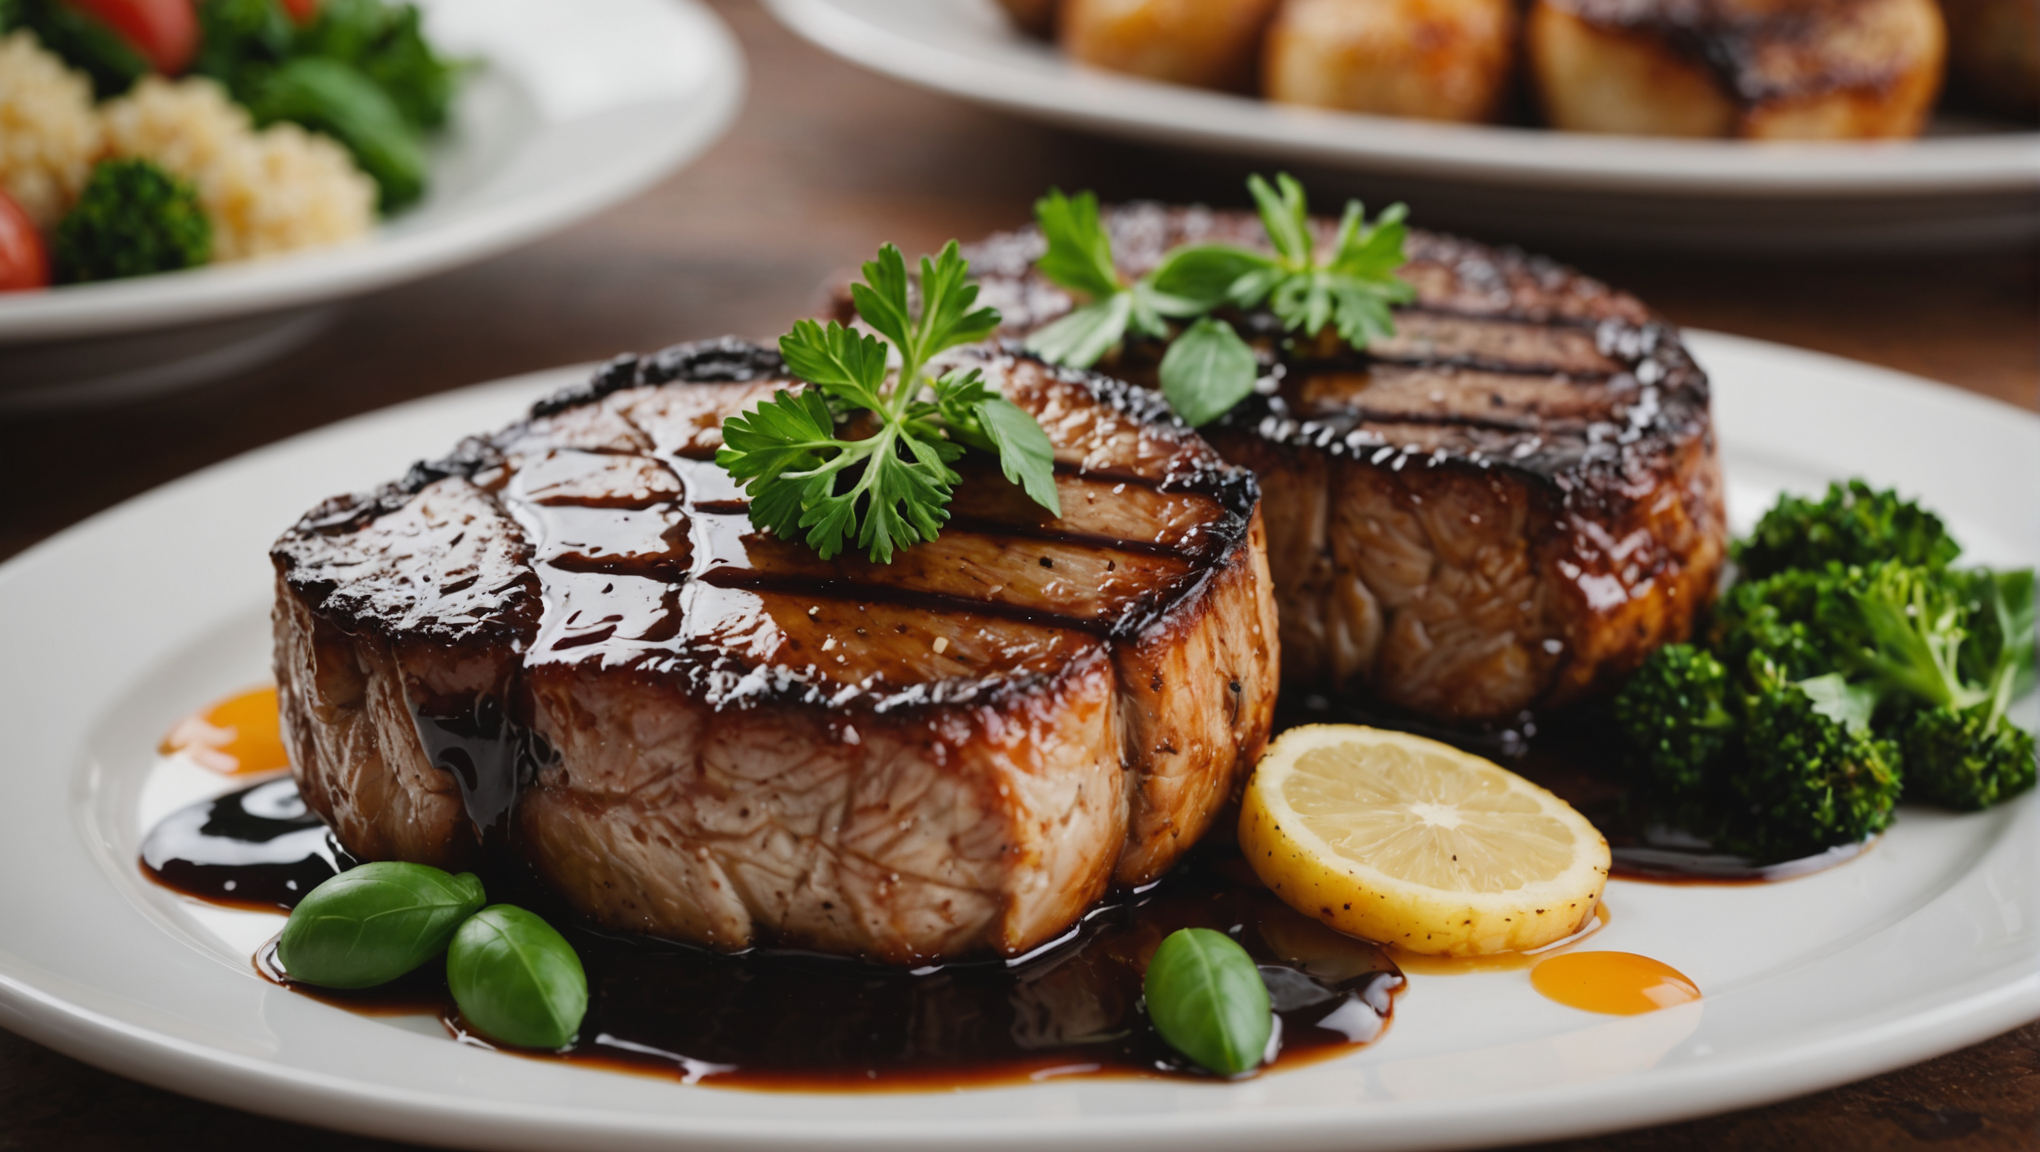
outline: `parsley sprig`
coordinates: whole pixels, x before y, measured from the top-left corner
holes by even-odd
[[[800,321],[779,343],[786,365],[809,387],[776,393],[756,408],[726,419],[716,462],[746,487],[752,524],[786,540],[803,539],[826,559],[838,554],[851,541],[877,563],[889,563],[894,552],[937,537],[960,477],[949,465],[972,446],[998,455],[1004,475],[1050,512],[1060,516],[1051,443],[1034,418],[985,384],[978,369],[932,374],[928,363],[946,349],[983,339],[996,329],[1000,316],[991,308],[975,308],[978,288],[968,281],[968,265],[952,240],[936,258],[919,263],[919,313],[912,308],[906,262],[896,246],[885,245],[850,290],[858,316],[884,340],[831,322]]]
[[[1369,225],[1359,201],[1349,201],[1327,258],[1320,261],[1303,188],[1285,173],[1272,185],[1256,174],[1248,182],[1274,255],[1230,245],[1190,245],[1171,250],[1153,271],[1129,284],[1119,275],[1094,197],[1089,191],[1070,198],[1055,190],[1036,203],[1036,216],[1049,248],[1035,266],[1052,282],[1084,297],[1087,303],[1028,337],[1027,348],[1053,362],[1088,368],[1130,335],[1172,342],[1159,367],[1162,392],[1179,414],[1194,427],[1218,418],[1253,391],[1259,368],[1252,350],[1227,322],[1210,314],[1222,307],[1270,309],[1287,331],[1316,339],[1328,325],[1356,350],[1395,331],[1390,306],[1414,299],[1414,289],[1394,274],[1405,263],[1406,205],[1394,204]],[[1178,331],[1169,321],[1188,322]]]

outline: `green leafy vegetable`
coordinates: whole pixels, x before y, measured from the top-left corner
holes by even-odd
[[[220,82],[237,100],[246,103],[273,69],[294,55],[298,29],[277,0],[204,0],[196,7],[202,37],[192,71]]]
[[[1206,316],[1198,320],[1171,344],[1158,369],[1163,395],[1185,422],[1195,427],[1217,419],[1253,391],[1258,372],[1255,353],[1227,322]]]
[[[79,199],[56,226],[51,263],[59,281],[73,283],[139,276],[203,265],[211,258],[212,226],[200,205],[195,188],[145,159],[102,160],[94,169]]]
[[[514,905],[496,904],[469,917],[454,934],[447,955],[447,981],[463,1019],[482,1033],[503,1043],[526,1048],[557,1049],[571,1043],[586,1014],[588,989],[584,968],[576,952],[560,933],[535,914]]]
[[[394,4],[381,0],[323,0],[316,20],[298,36],[297,52],[332,59],[352,65],[385,92],[409,125],[421,132],[440,128],[445,122],[464,66],[440,57],[423,35],[419,8],[409,3]]]
[[[784,392],[725,422],[717,463],[746,486],[753,525],[788,540],[803,539],[827,559],[852,542],[878,563],[889,563],[894,551],[936,538],[959,476],[948,466],[970,445],[997,454],[1005,476],[1053,514],[1061,515],[1054,483],[1052,446],[1034,418],[985,385],[977,371],[930,376],[927,364],[943,350],[986,338],[999,324],[996,311],[975,307],[977,288],[968,282],[968,266],[953,240],[936,259],[923,258],[919,268],[920,310],[912,311],[905,258],[890,244],[863,268],[864,281],[851,287],[858,314],[883,340],[831,323],[802,320],[779,343],[787,365],[810,386],[798,393]],[[901,360],[896,374],[887,368],[890,351]]]
[[[330,878],[313,889],[292,912],[278,940],[278,958],[291,979],[319,986],[345,989],[369,987],[398,978],[446,950],[458,927],[485,904],[483,886],[473,874],[452,875],[428,866],[398,862],[366,863]]]
[[[249,107],[260,124],[289,121],[332,135],[348,148],[360,166],[378,184],[380,209],[386,213],[421,198],[426,181],[426,161],[421,140],[386,93],[357,68],[334,59],[307,56],[294,59],[271,72],[249,98]]]
[[[1237,1076],[1261,1065],[1274,1027],[1268,991],[1253,960],[1239,944],[1220,932],[1196,927],[1175,931],[1164,940],[1151,959],[1143,981],[1148,1015],[1164,1040],[1197,1064],[1220,1075]]]

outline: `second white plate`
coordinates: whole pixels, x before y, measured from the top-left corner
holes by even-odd
[[[316,331],[317,316],[299,310],[439,272],[520,246],[635,194],[712,144],[735,116],[743,96],[744,68],[738,45],[715,15],[695,0],[419,0],[433,44],[455,59],[475,60],[446,131],[433,142],[430,189],[424,202],[397,215],[359,244],[134,279],[0,295],[0,411],[116,401],[245,367]]]
[[[1035,118],[1124,137],[1340,170],[1375,198],[1400,198],[1421,205],[1430,223],[1535,240],[1594,240],[1655,247],[1797,249],[1981,246],[2040,235],[2040,131],[1978,131],[1910,141],[1782,143],[1593,136],[1536,129],[1449,124],[1290,107],[1085,68],[1014,30],[993,0],[766,0],[783,22],[822,48],[896,79]]]

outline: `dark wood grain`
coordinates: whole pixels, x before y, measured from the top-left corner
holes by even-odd
[[[634,201],[560,236],[491,262],[347,304],[324,335],[281,362],[207,387],[124,409],[0,423],[0,487],[17,495],[0,506],[0,556],[9,555],[90,514],[194,469],[279,438],[409,398],[526,371],[728,332],[769,338],[815,303],[823,279],[892,240],[910,252],[1019,222],[1045,186],[1096,188],[1105,198],[1150,197],[1241,204],[1245,164],[1141,148],[1018,122],[864,75],[792,39],[749,0],[716,0],[751,56],[751,101],[735,131],[697,164]],[[1553,253],[1637,292],[1679,322],[1811,347],[1917,373],[2040,410],[2040,254],[2029,247],[1985,255],[1717,262],[1585,249]],[[1939,1148],[1967,1152],[2040,1147],[2040,1024],[1906,1070],[1788,1103],[1672,1126],[1547,1146],[1572,1152],[1734,1148],[1764,1150]],[[368,1149],[396,1147],[233,1112],[129,1082],[0,1032],[0,1150],[214,1148]],[[2006,482],[2035,486],[2034,471],[2007,465]]]

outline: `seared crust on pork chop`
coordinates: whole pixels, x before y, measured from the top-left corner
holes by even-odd
[[[1202,431],[1226,459],[1260,476],[1281,625],[1285,683],[1295,692],[1360,693],[1424,715],[1453,721],[1504,720],[1527,708],[1562,704],[1606,688],[1660,644],[1684,639],[1715,594],[1727,528],[1705,377],[1679,342],[1677,331],[1631,297],[1544,259],[1414,231],[1403,276],[1417,288],[1417,301],[1397,312],[1397,334],[1355,354],[1331,336],[1310,347],[1287,346],[1272,314],[1230,316],[1264,357],[1263,391]],[[1181,242],[1220,242],[1266,248],[1260,224],[1250,214],[1136,204],[1107,213],[1116,257],[1128,278],[1145,273]],[[1032,228],[992,237],[967,253],[991,303],[1015,337],[1067,313],[1072,299],[1031,268],[1044,243]],[[1101,369],[1152,383],[1160,347],[1136,343]],[[1330,242],[1332,223],[1321,220],[1321,245]]]
[[[1153,880],[1205,831],[1264,747],[1277,687],[1276,628],[1253,477],[1227,465],[1146,390],[986,349],[962,354],[1040,422],[1056,449],[1060,520],[1034,505],[987,460],[968,456],[946,530],[881,567],[854,555],[829,559],[751,528],[742,493],[713,461],[723,418],[792,383],[775,353],[727,340],[620,359],[504,432],[476,439],[381,491],[327,501],[277,541],[276,669],[293,766],[306,800],[355,855],[462,867],[498,850],[520,858],[597,924],[730,949],[770,942],[910,963],[982,952],[1016,955],[1057,936],[1112,885]]]

